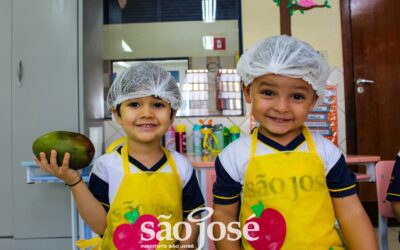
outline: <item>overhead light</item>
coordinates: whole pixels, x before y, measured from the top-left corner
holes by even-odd
[[[202,0],[202,18],[203,22],[208,23],[215,22],[216,18],[216,1],[218,0]]]
[[[119,61],[115,63],[120,66],[126,68],[128,68],[132,65],[128,63],[123,61]]]
[[[202,37],[203,41],[203,48],[206,50],[213,50],[214,48],[214,37],[212,36],[204,36]]]
[[[133,52],[133,51],[129,45],[123,40],[122,39],[121,44],[122,50],[126,52]]]

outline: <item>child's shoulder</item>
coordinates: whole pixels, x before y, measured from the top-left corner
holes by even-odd
[[[169,151],[176,162],[177,163],[181,163],[190,164],[189,160],[187,159],[185,155],[182,154],[177,151],[173,150],[175,151]]]
[[[332,142],[317,132],[311,132],[315,145],[318,151],[321,150],[330,152],[331,151],[340,151],[340,149]]]
[[[230,154],[234,154],[243,153],[243,151],[250,150],[251,142],[251,136],[249,135],[245,135],[232,142],[225,148],[223,150],[219,155],[221,157],[224,155]]]
[[[170,151],[170,152],[177,167],[181,173],[185,173],[188,174],[192,172],[192,166],[190,162],[186,157],[186,156],[176,151]]]
[[[109,153],[106,153],[97,158],[94,163],[94,168],[98,169],[101,168],[106,168],[109,166],[115,166],[115,164],[120,164],[120,163],[122,160],[120,155],[117,151],[113,151]]]
[[[114,161],[118,159],[119,160],[121,160],[121,154],[117,151],[115,150],[109,153],[106,153],[100,156],[97,160],[98,161],[103,162],[101,163],[112,161]]]
[[[343,154],[342,150],[339,148],[332,142],[323,136],[315,132],[312,132],[312,134],[317,152],[323,161],[325,166],[326,172],[329,172],[332,167],[336,165],[342,156]]]
[[[181,178],[181,180],[184,188],[184,186],[188,183],[192,176],[193,172],[193,168],[190,162],[186,157],[186,156],[176,151],[170,151],[171,154],[175,163],[177,169]]]
[[[243,148],[247,148],[250,147],[251,143],[251,136],[249,135],[245,135],[243,136],[242,136],[238,139],[230,143],[221,153],[225,151],[226,152],[236,152],[242,150]]]

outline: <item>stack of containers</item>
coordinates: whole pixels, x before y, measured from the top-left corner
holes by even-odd
[[[178,115],[191,116],[205,116],[209,114],[208,109],[208,88],[208,70],[202,69],[200,70],[187,70],[185,82],[182,84],[181,88],[183,103]]]
[[[242,99],[241,92],[240,77],[237,73],[236,69],[220,69],[216,77],[217,95],[217,109],[221,111],[221,115],[242,115]]]

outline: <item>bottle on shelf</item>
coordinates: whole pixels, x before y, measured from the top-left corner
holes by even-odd
[[[224,142],[224,149],[230,142],[230,133],[228,128],[226,127],[225,126],[223,130]]]
[[[230,142],[232,142],[236,140],[240,137],[240,128],[237,126],[231,126],[229,131],[230,133]]]
[[[165,148],[170,151],[174,151],[176,149],[175,136],[175,130],[173,125],[171,125],[168,130],[164,136],[165,140]]]
[[[217,150],[221,151],[224,147],[224,135],[223,128],[224,128],[222,124],[215,124],[213,127],[213,132],[215,136],[214,144],[214,148]]]
[[[177,124],[175,128],[175,140],[176,150],[181,153],[186,153],[186,126],[183,124]]]
[[[193,153],[201,155],[202,153],[202,140],[201,131],[201,126],[197,124],[196,123],[193,127]]]

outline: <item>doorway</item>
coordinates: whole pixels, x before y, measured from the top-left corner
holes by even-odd
[[[347,154],[372,155],[379,155],[382,160],[393,160],[400,149],[400,116],[398,111],[400,107],[400,79],[400,34],[399,30],[400,18],[400,5],[390,0],[341,0],[342,34],[344,69],[347,149]],[[375,225],[377,212],[375,187],[373,183],[360,183],[359,188],[359,196]]]

